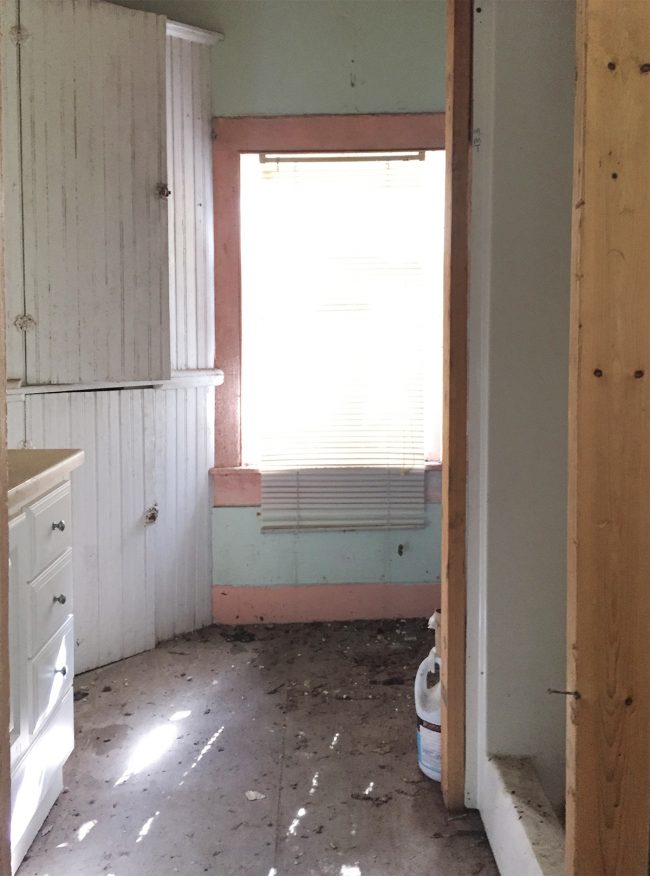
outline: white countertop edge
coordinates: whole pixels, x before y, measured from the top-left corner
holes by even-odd
[[[21,454],[21,460],[26,459],[22,454],[29,454],[31,458],[30,465],[25,473],[9,490],[7,494],[9,517],[15,516],[28,504],[69,478],[71,472],[83,464],[85,455],[83,450],[72,449],[52,450],[9,450],[9,466],[10,484],[15,478],[14,474],[12,478],[12,460],[16,459],[15,454]]]

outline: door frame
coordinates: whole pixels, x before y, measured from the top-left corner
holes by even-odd
[[[443,372],[442,509],[441,614],[442,752],[442,790],[446,806],[451,811],[463,810],[465,803],[466,698],[466,616],[467,612],[466,537],[468,460],[467,455],[468,392],[468,316],[470,192],[471,176],[472,25],[473,11],[472,0],[447,0],[447,59],[445,124],[446,178]]]

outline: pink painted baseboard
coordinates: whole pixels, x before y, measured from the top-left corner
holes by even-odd
[[[214,586],[212,593],[213,621],[222,624],[287,623],[296,622],[427,617],[440,607],[440,583],[414,584],[363,584],[320,584],[285,586]]]

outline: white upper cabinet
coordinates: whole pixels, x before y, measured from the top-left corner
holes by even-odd
[[[9,219],[22,220],[11,225],[8,265],[14,287],[8,297],[9,377],[25,376],[28,384],[62,384],[165,379],[170,375],[166,170],[165,18],[90,0],[21,0],[4,4],[3,49],[7,90],[18,87],[18,95],[8,102],[18,114],[7,148],[14,170],[19,169],[23,189],[9,202]],[[21,352],[24,358],[24,375],[18,374]],[[22,279],[16,265],[23,263]]]
[[[164,17],[93,0],[0,0],[0,97],[3,103],[2,156],[7,184],[5,194],[6,227],[5,260],[8,377],[30,385],[123,384],[166,381],[173,372],[214,369],[214,308],[210,72],[210,50],[220,35],[168,21]]]

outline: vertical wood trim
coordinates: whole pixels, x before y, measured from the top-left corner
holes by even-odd
[[[218,138],[214,142],[213,165],[214,190],[213,194],[215,251],[214,262],[215,288],[215,334],[218,367],[224,371],[224,391],[216,393],[216,428],[218,438],[215,449],[215,464],[219,467],[238,467],[242,464],[241,421],[241,274],[240,251],[240,153],[235,149],[223,149]]]
[[[648,159],[650,131],[650,4],[637,0],[582,0],[578,3],[569,419],[568,627],[568,689],[579,692],[567,705],[567,875],[572,876],[639,876],[648,872],[650,745],[650,662],[648,658],[648,631],[650,627],[650,449],[650,296],[647,283],[650,276],[650,163]]]
[[[442,657],[442,789],[445,802],[450,811],[464,808],[465,774],[466,568],[467,411],[468,250],[471,100],[471,52],[472,0],[448,0],[447,9],[446,158],[447,163],[446,182],[444,301],[442,536],[442,616],[441,635]]]
[[[9,733],[10,709],[9,649],[8,609],[9,591],[8,560],[8,526],[7,497],[8,479],[7,475],[6,366],[5,333],[0,330],[0,668],[0,758],[0,873],[11,873],[10,822],[11,793],[10,788],[10,744]],[[5,279],[4,256],[5,222],[4,200],[5,182],[2,157],[2,134],[5,129],[3,95],[0,95],[0,326],[5,326]]]

